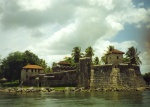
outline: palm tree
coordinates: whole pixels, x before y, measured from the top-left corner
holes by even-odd
[[[128,50],[125,55],[126,55],[126,57],[130,59],[130,63],[133,64],[139,65],[142,64],[142,63],[139,57],[140,51],[139,53],[136,47],[135,49],[132,45],[132,47],[128,48]]]
[[[94,63],[95,65],[99,65],[100,63],[99,58],[97,57],[94,58]]]
[[[90,57],[92,61],[92,56],[94,56],[94,51],[92,47],[90,45],[87,49],[86,47],[85,53],[85,57]]]
[[[107,47],[108,48],[107,53],[111,52],[114,48],[114,46],[109,45],[111,46]]]
[[[72,55],[71,53],[73,60],[74,58],[75,63],[78,63],[80,58],[82,57],[81,50],[81,48],[79,47],[74,47],[72,51]]]

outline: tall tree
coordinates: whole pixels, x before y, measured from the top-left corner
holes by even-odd
[[[94,51],[92,47],[90,45],[87,49],[86,47],[85,53],[85,57],[90,57],[92,61],[92,56],[94,56]]]
[[[15,80],[19,80],[20,78],[22,67],[28,64],[33,64],[40,65],[44,68],[48,67],[47,66],[44,60],[43,60],[39,58],[38,57],[38,56],[33,53],[29,51],[25,51],[24,53],[20,52],[17,51],[17,52],[10,53],[8,56],[9,57],[4,58],[2,62],[2,68],[3,74],[5,77],[6,78],[10,81]]]
[[[95,65],[99,65],[100,63],[99,58],[97,57],[94,58],[94,63]]]
[[[101,58],[101,62],[104,64],[108,63],[106,61],[106,54],[104,54]]]
[[[10,53],[7,58],[4,58],[2,62],[2,66],[3,76],[9,80],[9,81],[13,80],[17,80],[20,79],[21,72],[20,72],[25,63],[23,57],[23,56],[21,52],[13,52],[15,53]]]
[[[140,51],[139,53],[136,47],[135,49],[132,45],[132,47],[128,48],[128,50],[125,55],[126,55],[126,57],[130,59],[130,63],[133,64],[139,65],[142,64],[142,63],[139,57]]]
[[[78,63],[80,58],[82,57],[81,48],[79,47],[74,47],[72,51],[72,55],[71,53],[73,60],[74,58],[75,63]]]
[[[114,46],[109,45],[111,46],[107,47],[108,51],[107,49],[107,53],[111,52],[114,48]]]

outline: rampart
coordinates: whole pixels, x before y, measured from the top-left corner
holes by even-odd
[[[91,75],[90,82],[91,80],[90,87],[94,89],[97,88],[103,88],[101,89],[106,88],[130,88],[128,87],[132,88],[143,87],[145,86],[145,83],[140,72],[140,70],[139,66],[133,65],[131,65],[121,64],[116,67],[115,67],[112,65],[108,65],[94,66],[92,71],[91,69]]]
[[[51,86],[70,86],[85,87],[85,89],[94,89],[101,88],[99,89],[112,88],[110,89],[115,88],[133,88],[144,87],[145,85],[145,83],[142,77],[139,66],[135,65],[121,64],[121,63],[117,65],[108,64],[102,65],[97,65],[91,66],[91,59],[89,58],[82,58],[77,65],[76,68],[70,68],[74,70],[69,70],[71,69],[66,67],[64,68],[66,69],[62,68],[55,72],[47,74],[38,75],[33,79],[37,79],[37,77],[39,77],[39,81],[35,80],[34,83],[39,84],[39,86],[46,86],[44,87]]]
[[[41,86],[76,86],[77,82],[76,77],[76,70],[67,70],[69,71],[54,72],[55,73],[46,74],[43,79],[42,82],[43,85]]]

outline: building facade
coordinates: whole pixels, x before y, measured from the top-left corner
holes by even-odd
[[[23,84],[29,84],[33,82],[37,82],[36,81],[34,81],[39,79],[39,75],[40,75],[44,74],[44,70],[41,66],[35,65],[27,65],[23,67],[21,73],[21,81],[25,83]]]

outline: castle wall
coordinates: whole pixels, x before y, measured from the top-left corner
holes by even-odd
[[[93,67],[93,71],[91,73],[91,88],[110,88],[114,87],[119,88],[117,87],[122,88],[130,88],[128,87],[132,88],[143,87],[145,86],[145,83],[140,72],[140,70],[139,66],[131,65],[133,66],[125,65],[121,64],[123,65],[118,65],[118,67],[116,68],[111,65],[107,65],[95,66]]]
[[[69,71],[56,72],[48,74],[45,75],[43,79],[41,84],[43,85],[41,86],[76,86],[77,82],[76,75],[76,70],[67,70]]]
[[[120,71],[120,77],[119,86],[120,84],[125,87],[130,87],[134,88],[139,87],[144,87],[145,86],[145,82],[142,76],[140,71],[140,67],[136,65],[129,66],[127,65],[119,65]]]
[[[104,65],[102,66],[93,66],[93,70],[91,74],[92,74],[91,77],[91,88],[101,88],[108,87],[110,84],[110,74],[112,70],[112,65]]]
[[[81,58],[79,61],[79,66],[78,67],[80,68],[77,68],[77,81],[78,79],[77,83],[77,87],[84,87],[88,89],[89,87],[90,89],[90,83],[91,69],[91,59],[89,58]]]

